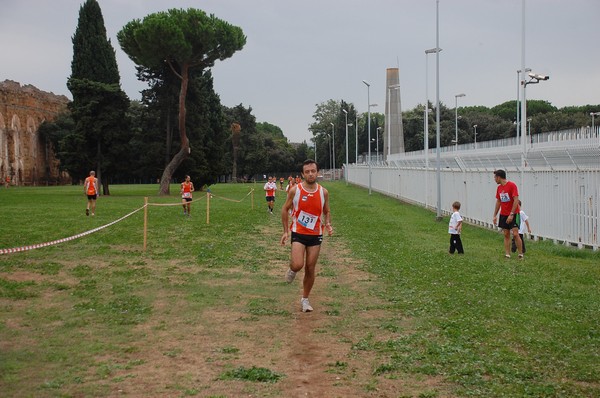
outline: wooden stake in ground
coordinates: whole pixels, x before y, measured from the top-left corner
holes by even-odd
[[[209,222],[210,214],[209,216],[210,210],[210,192],[207,192],[206,196],[207,200],[206,218],[206,222],[208,226]]]
[[[145,205],[144,206],[144,221],[143,240],[143,250],[145,253],[147,246],[147,228],[148,208],[148,197],[145,197],[144,200]]]

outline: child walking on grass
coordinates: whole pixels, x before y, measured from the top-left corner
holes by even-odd
[[[522,242],[523,250],[523,255],[526,251],[525,244],[525,238],[524,240],[525,229],[527,229],[527,233],[531,235],[531,230],[528,219],[529,218],[522,209],[521,204],[522,203],[519,199],[520,217],[519,234],[521,238]],[[517,251],[517,247],[513,237],[512,241],[511,250],[513,253]]]
[[[461,206],[460,202],[456,201],[452,204],[453,213],[450,218],[448,232],[450,235],[450,241],[449,254],[454,254],[456,250],[460,254],[464,254],[464,252],[460,234],[462,229],[462,218],[459,212]]]

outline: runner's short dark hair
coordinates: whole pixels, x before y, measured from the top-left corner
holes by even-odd
[[[494,171],[494,175],[499,177],[503,179],[506,179],[506,172],[503,170],[501,169],[497,169],[499,170]]]
[[[316,165],[317,169],[318,172],[319,170],[319,166],[317,162],[315,160],[311,159],[308,159],[303,162],[303,165],[302,170],[305,165],[314,164]]]

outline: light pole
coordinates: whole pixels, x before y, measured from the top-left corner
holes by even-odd
[[[387,153],[388,157],[390,156],[391,152],[391,91],[394,90],[399,90],[400,88],[400,84],[396,84],[388,87],[388,108],[387,110],[388,114],[387,121],[385,127],[386,128],[388,133],[387,135],[388,139],[387,138],[388,149]]]
[[[473,124],[474,132],[474,148],[477,149],[477,143],[476,139],[477,133],[477,124],[475,124],[474,126]]]
[[[375,103],[374,104],[370,104],[369,107],[370,108],[376,107],[379,105]],[[369,159],[371,160],[371,154]],[[374,143],[374,140],[373,141]]]
[[[345,170],[345,175],[346,185],[348,182],[348,178],[347,174],[348,166],[348,125],[349,127],[348,120],[348,114],[347,110],[343,109],[343,111],[345,115],[345,131],[346,135],[345,139],[346,147],[345,153],[346,157],[345,167],[344,172]],[[351,123],[350,126],[352,125]]]
[[[528,133],[530,143],[532,141],[531,130],[531,122],[532,118],[528,118],[527,120],[528,124]]]
[[[332,154],[333,160],[333,167],[334,177],[335,175],[335,171],[336,167],[335,160],[335,127],[334,123],[329,122],[332,127],[332,132],[333,142],[332,146],[333,156]],[[335,178],[334,179],[335,181]]]
[[[315,154],[314,159],[316,164],[317,162],[317,137],[315,137],[317,136],[313,137],[314,145],[314,152]]]
[[[517,70],[517,91],[516,112],[516,136],[517,144],[519,144],[520,128],[520,106],[519,102],[520,98],[520,87],[521,83],[520,82],[520,78],[521,70]],[[530,68],[526,68],[524,72],[530,72],[531,70]]]
[[[424,141],[425,163],[426,167],[425,180],[425,201],[426,209],[428,206],[428,191],[429,149],[429,141],[428,132],[429,128],[428,125],[430,108],[429,110],[428,87],[428,55],[433,53],[437,53],[443,50],[437,47],[431,49],[425,50],[426,65],[425,72],[426,79],[425,80],[426,94],[425,99],[426,99],[425,103],[424,130]]]
[[[441,204],[441,173],[440,150],[440,111],[439,88],[439,51],[436,51],[436,143],[437,147],[436,155],[437,195],[437,202],[436,221],[442,221]],[[439,0],[436,0],[436,48],[439,49]]]
[[[368,143],[369,141],[368,148],[368,173],[369,195],[371,195],[371,168],[370,159],[371,155],[370,144],[371,137],[370,136],[370,110],[371,106],[370,101],[370,85],[367,81],[363,80],[361,81],[367,86],[368,98]]]
[[[522,82],[523,86],[522,88],[523,98],[523,102],[521,105],[521,136],[523,152],[523,162],[525,162],[526,145],[527,131],[527,125],[522,121],[528,121],[527,117],[526,94],[526,86],[530,84],[537,84],[541,81],[549,80],[549,76],[545,75],[541,75],[533,73],[528,73],[530,80],[526,82],[524,78]]]
[[[379,161],[379,137],[379,132],[381,129],[381,127],[377,127],[376,136],[376,157],[378,163]]]
[[[463,93],[455,95],[455,151],[457,151],[458,139],[458,124],[457,105],[457,99],[460,97],[464,97],[467,95]]]
[[[595,116],[600,116],[600,112],[591,112],[590,115],[592,118],[592,133],[594,133],[595,129],[595,122],[594,120]]]
[[[331,148],[331,135],[327,133],[328,134],[324,134],[328,137],[328,142],[329,148],[328,152],[329,162],[329,166],[330,170],[332,167],[332,163]]]
[[[356,121],[355,128],[355,164],[357,164],[358,160],[358,112],[356,112],[356,118],[355,123]]]

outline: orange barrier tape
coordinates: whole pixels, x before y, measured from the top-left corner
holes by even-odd
[[[44,247],[46,247],[73,240],[96,232],[113,225],[119,222],[141,210],[146,206],[142,206],[142,207],[110,223],[93,229],[70,237],[56,240],[54,241],[31,245],[25,246],[6,249],[0,249],[0,254],[9,254],[13,253],[26,251]]]

